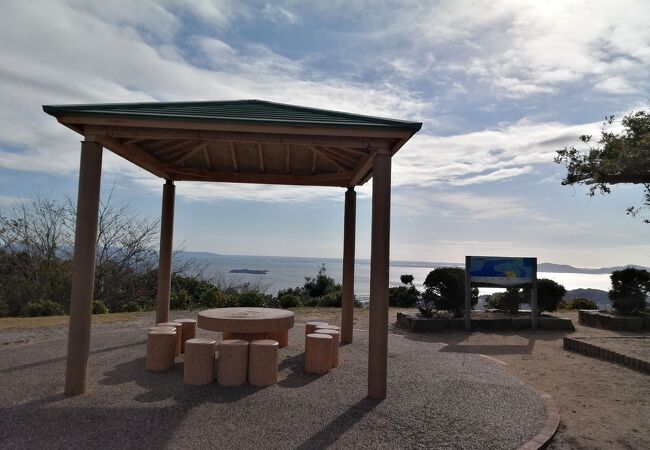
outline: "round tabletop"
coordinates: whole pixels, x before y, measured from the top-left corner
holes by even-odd
[[[213,331],[222,331],[237,333],[258,333],[287,330],[293,327],[294,323],[294,313],[290,311],[281,309],[246,307],[236,307],[234,308],[220,308],[207,310],[199,312],[197,326],[202,329]]]

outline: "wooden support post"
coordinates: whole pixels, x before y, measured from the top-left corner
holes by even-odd
[[[343,259],[343,268],[342,281],[343,285],[342,304],[341,335],[341,343],[352,343],[353,339],[353,320],[354,288],[355,250],[355,233],[356,211],[356,193],[353,187],[349,187],[345,194],[344,226]]]
[[[93,297],[94,291],[95,260],[102,161],[102,146],[95,142],[84,141],[81,145],[81,149],[74,253],[70,308],[69,328],[64,393],[71,396],[83,394],[86,390],[88,375],[88,366]]]
[[[470,273],[471,257],[466,255],[465,260],[465,302],[464,321],[465,331],[471,331],[471,280]]]
[[[372,216],[370,290],[369,347],[368,378],[368,397],[374,399],[386,399],[387,373],[388,305],[389,271],[390,230],[391,161],[390,154],[382,153],[375,157],[373,172]]]
[[[168,180],[163,187],[160,242],[158,281],[156,317],[156,323],[167,322],[169,319],[171,280],[171,271],[173,239],[174,206],[175,186],[171,180]]]
[[[533,284],[531,292],[531,327],[534,332],[538,329],[538,310],[537,303],[538,297],[537,268],[537,258],[534,258],[532,280]]]

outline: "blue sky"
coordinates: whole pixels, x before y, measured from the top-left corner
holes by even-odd
[[[650,265],[650,227],[625,215],[625,207],[641,204],[641,187],[617,185],[610,196],[589,198],[584,188],[559,186],[564,169],[552,163],[555,149],[574,144],[581,133],[598,133],[603,117],[647,107],[650,89],[650,6],[644,1],[432,1],[281,1],[273,2],[189,1],[11,1],[3,2],[0,32],[0,207],[7,208],[40,192],[55,196],[76,193],[80,137],[41,112],[41,104],[234,99],[256,98],[424,122],[423,130],[399,151],[393,162],[392,259],[461,262],[465,254],[528,255],[547,261],[592,267],[632,263]],[[342,251],[343,189],[330,188],[178,183],[175,241],[188,249],[233,254],[339,257]],[[103,169],[103,193],[111,189],[145,216],[156,218],[160,210],[161,181],[106,151]],[[370,256],[370,183],[359,188],[357,257]]]

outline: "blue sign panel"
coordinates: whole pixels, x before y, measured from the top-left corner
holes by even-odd
[[[475,256],[470,256],[469,273],[471,282],[478,284],[507,287],[521,285],[533,282],[534,273],[536,264],[536,258],[491,257]]]

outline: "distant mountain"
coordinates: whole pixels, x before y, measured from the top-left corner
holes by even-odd
[[[598,274],[609,274],[614,271],[623,269],[627,267],[633,267],[650,271],[650,267],[634,265],[597,268],[584,268],[576,267],[564,264],[546,263],[538,263],[538,272],[569,273]],[[464,267],[463,263],[434,262],[416,261],[392,260],[390,264],[394,266],[411,267]],[[183,251],[178,253],[181,258],[201,260],[205,261],[216,258],[231,257],[241,256],[239,255],[226,255],[208,252]],[[309,257],[261,256],[258,258],[275,258],[285,260],[312,260],[340,262],[341,258],[317,258]],[[368,259],[357,258],[357,263],[369,263]],[[255,256],[247,256],[247,258],[255,258]]]
[[[565,300],[571,300],[577,298],[585,298],[589,300],[593,301],[599,305],[599,309],[611,307],[608,292],[603,290],[587,288],[579,288],[567,291],[564,297]]]
[[[632,267],[640,269],[650,270],[650,268],[636,265],[618,266],[599,268],[579,268],[568,265],[549,263],[540,263],[538,266],[538,272],[572,273],[597,274],[609,274],[614,271],[623,269],[627,267]]]

